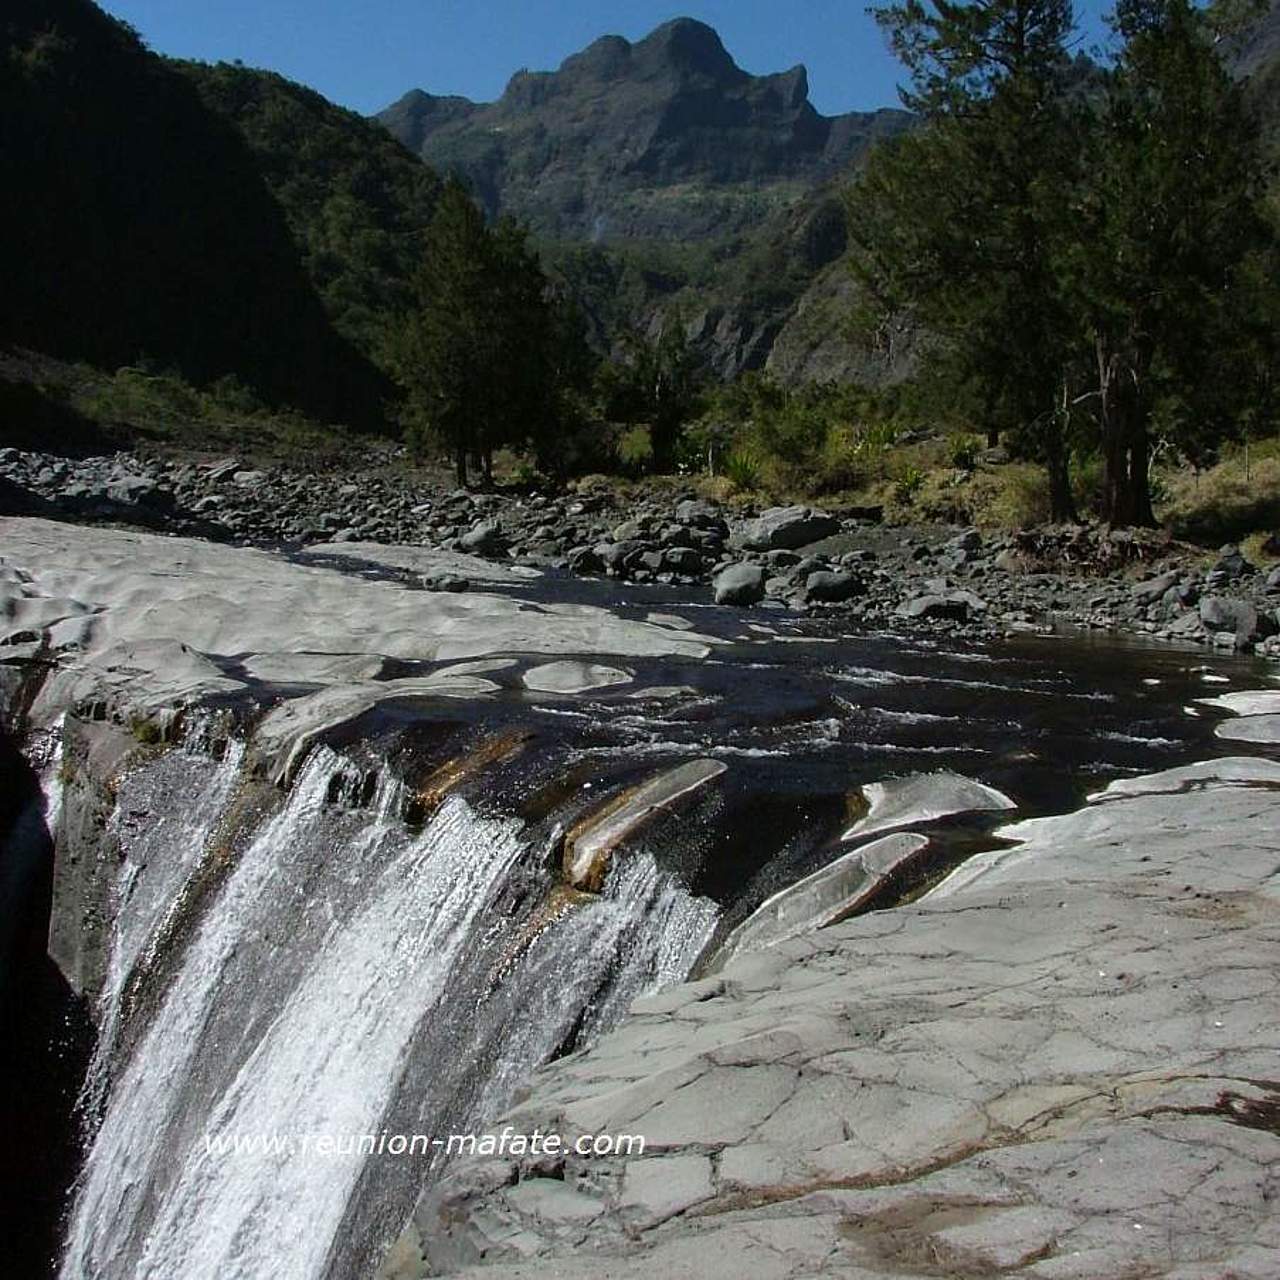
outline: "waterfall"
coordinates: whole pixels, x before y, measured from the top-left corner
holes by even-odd
[[[403,788],[384,769],[366,808],[334,805],[335,783],[351,763],[324,746],[312,751],[284,802],[239,840],[218,881],[209,887],[210,845],[224,841],[240,760],[234,753],[220,764],[174,751],[124,781],[114,822],[124,856],[101,1020],[104,1032],[91,1080],[101,1117],[75,1200],[62,1267],[63,1280],[157,1277],[306,1280],[367,1273],[403,1223],[429,1167],[427,1160],[299,1151],[308,1136],[462,1132],[495,1117],[535,1066],[616,1021],[634,996],[683,977],[715,927],[716,908],[690,894],[646,853],[620,858],[600,896],[566,895],[552,884],[543,853],[514,818],[481,816],[460,796],[449,797],[420,830],[405,825]],[[127,1008],[127,995],[157,963],[166,966],[147,999]],[[188,797],[158,821],[158,805],[185,792]],[[254,1149],[218,1150],[238,1138]]]

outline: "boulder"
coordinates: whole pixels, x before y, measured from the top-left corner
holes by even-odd
[[[791,506],[768,509],[756,519],[746,523],[741,532],[743,546],[750,550],[795,549],[831,536],[839,531],[839,521],[826,512],[803,506]]]
[[[730,566],[717,575],[712,584],[716,604],[749,605],[757,603],[764,597],[765,575],[762,566],[746,563],[738,563]]]
[[[670,547],[662,555],[663,566],[667,569],[679,573],[689,575],[695,575],[701,572],[702,566],[702,559],[697,551],[687,547]]]
[[[962,590],[947,590],[915,595],[903,601],[896,610],[898,616],[909,619],[927,618],[951,620],[965,622],[987,610],[987,603],[971,592]]]
[[[706,501],[689,499],[677,504],[674,514],[676,521],[681,524],[709,530],[722,530],[726,537],[728,530],[719,508]]]
[[[459,538],[459,548],[470,553],[490,553],[500,549],[503,541],[500,528],[496,521],[480,521]]]
[[[1220,558],[1211,572],[1223,576],[1229,580],[1233,580],[1255,573],[1257,568],[1245,558],[1239,548],[1233,544],[1226,544],[1220,550]]]
[[[812,601],[835,603],[842,602],[865,594],[867,589],[864,580],[850,573],[841,571],[820,571],[810,572],[805,581],[804,591],[807,598]]]
[[[1169,571],[1139,584],[1133,589],[1132,596],[1135,604],[1141,606],[1149,605],[1163,598],[1168,591],[1178,585],[1181,576],[1178,571]]]
[[[1218,633],[1231,632],[1241,644],[1264,638],[1275,631],[1274,621],[1264,615],[1259,615],[1258,610],[1246,600],[1232,597],[1207,596],[1200,602],[1199,616],[1207,631]]]

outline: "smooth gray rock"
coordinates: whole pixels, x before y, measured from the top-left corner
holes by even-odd
[[[636,1003],[630,1020],[591,1048],[538,1072],[528,1099],[503,1121],[524,1132],[647,1134],[644,1155],[566,1159],[558,1174],[591,1211],[535,1218],[512,1196],[535,1171],[512,1159],[489,1171],[464,1162],[425,1193],[409,1236],[437,1272],[490,1280],[537,1276],[631,1280],[728,1274],[750,1280],[837,1276],[858,1280],[1018,1274],[1045,1280],[1089,1280],[1124,1275],[1271,1280],[1280,1243],[1273,1189],[1280,1172],[1273,1045],[1280,1039],[1280,990],[1274,978],[1280,896],[1280,791],[1248,782],[1265,762],[1226,760],[1122,785],[1079,813],[1019,823],[1003,831],[1017,846],[982,856],[981,875],[954,877],[918,904],[865,916],[734,959],[720,975]],[[710,1197],[699,1165],[711,1157]]]
[[[522,676],[522,683],[532,691],[559,694],[575,694],[597,689],[631,682],[634,678],[629,672],[608,666],[568,659],[531,668]]]
[[[1215,730],[1215,736],[1224,740],[1256,744],[1275,745],[1280,744],[1280,714],[1266,714],[1264,715],[1248,715],[1229,720],[1217,726]]]
[[[730,566],[719,573],[713,581],[713,593],[716,604],[739,605],[751,605],[759,602],[764,597],[765,573],[760,565],[741,563]]]
[[[1011,810],[1015,803],[993,787],[947,770],[935,773],[911,775],[870,784],[862,789],[869,807],[867,814],[844,831],[842,840],[849,841],[899,827],[929,822],[944,817],[967,812]]]
[[[31,710],[35,725],[92,696],[123,708],[179,705],[205,696],[243,690],[244,682],[223,672],[219,659],[247,662],[264,655],[321,654],[333,657],[326,682],[347,691],[298,718],[299,733],[313,733],[356,709],[407,690],[490,693],[491,683],[463,683],[455,666],[443,683],[351,680],[339,658],[436,662],[500,659],[510,653],[580,660],[669,655],[705,657],[714,642],[697,633],[626,619],[594,606],[549,604],[532,612],[518,596],[474,590],[461,595],[420,591],[393,581],[370,581],[297,556],[290,560],[265,552],[186,539],[20,518],[3,519],[0,584],[0,641],[37,632],[55,662]],[[456,572],[497,589],[538,573],[419,547],[376,547],[348,542],[313,549],[314,557],[378,563],[420,579],[439,571]],[[314,679],[318,668],[306,667],[306,678]]]
[[[772,946],[790,937],[827,926],[855,911],[894,873],[928,847],[929,839],[915,834],[903,833],[888,836],[852,851],[766,900],[726,938],[717,951],[713,968],[720,968],[735,954]]]
[[[823,511],[803,506],[769,508],[757,518],[744,524],[740,534],[741,544],[748,550],[794,549],[819,541],[840,531],[839,520]]]
[[[907,619],[919,619],[923,618],[944,619],[962,622],[968,621],[970,614],[970,606],[965,600],[956,598],[949,594],[919,594],[909,598],[901,603],[896,610],[898,616]]]

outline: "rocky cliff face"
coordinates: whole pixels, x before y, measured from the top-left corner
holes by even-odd
[[[709,238],[756,224],[769,211],[857,161],[873,140],[902,128],[909,116],[890,110],[825,118],[809,103],[807,74],[801,65],[773,76],[755,77],[738,67],[712,28],[683,17],[663,25],[639,43],[608,35],[566,60],[556,72],[517,72],[499,102],[484,105],[412,91],[378,117],[395,136],[437,168],[463,171],[493,212],[512,212],[529,219],[540,234],[570,238]]]

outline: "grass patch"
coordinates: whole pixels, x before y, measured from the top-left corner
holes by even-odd
[[[1213,547],[1229,542],[1254,544],[1258,550],[1268,534],[1280,531],[1280,439],[1274,438],[1251,445],[1247,458],[1243,448],[1234,449],[1212,468],[1197,475],[1186,470],[1161,475],[1162,488],[1166,497],[1156,514],[1179,538]]]
[[[214,456],[229,454],[262,462],[302,463],[310,466],[342,462],[357,441],[372,443],[375,438],[339,425],[319,424],[297,411],[265,406],[248,386],[230,375],[198,388],[171,372],[156,372],[144,366],[125,366],[109,374],[82,363],[67,362],[29,352],[0,352],[0,408],[4,421],[4,445],[75,456],[137,447]]]

